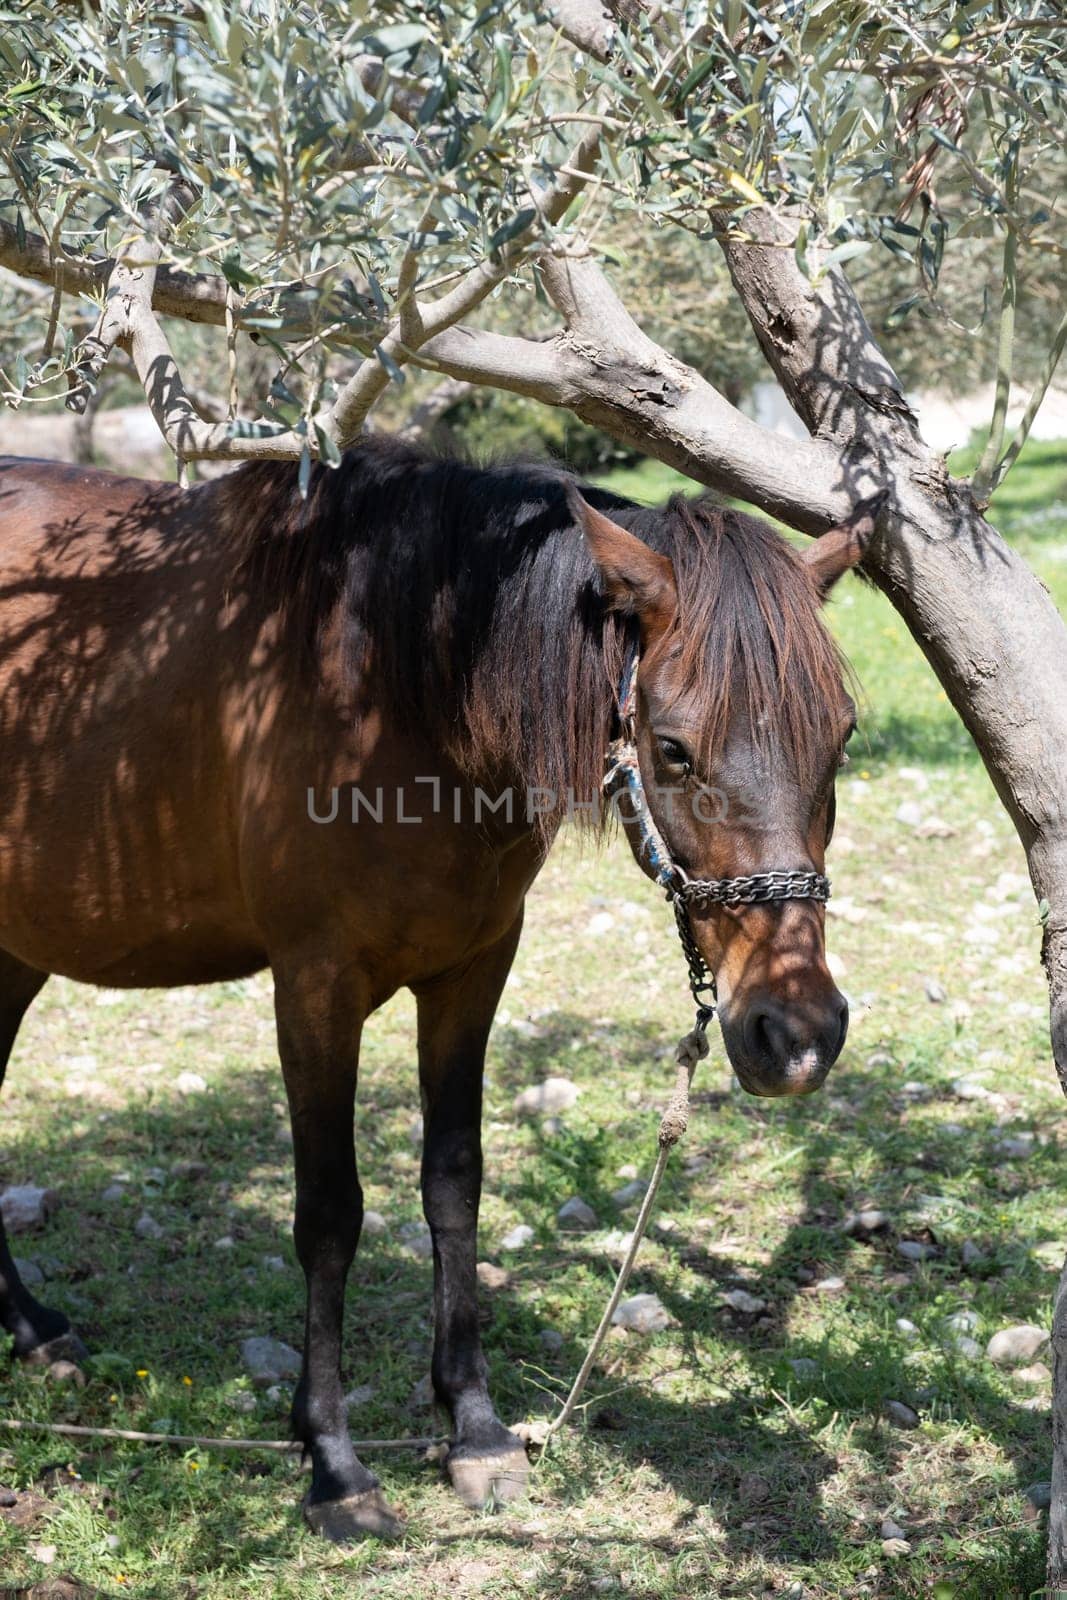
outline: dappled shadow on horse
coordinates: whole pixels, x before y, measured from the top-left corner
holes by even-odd
[[[674,895],[692,972],[717,982],[726,1048],[743,1085],[760,1095],[802,1094],[820,1085],[844,1041],[846,1010],[825,966],[823,857],[832,826],[834,778],[854,716],[819,608],[823,592],[861,556],[874,508],[797,554],[765,525],[703,499],[642,510],[546,466],[474,467],[377,440],[314,472],[306,499],[291,466],[260,463],[190,491],[41,463],[7,462],[0,474],[0,1052],[5,1060],[24,1012],[51,972],[98,985],[154,986],[217,981],[273,968],[279,1046],[293,1129],[296,1187],[295,1243],[308,1286],[303,1365],[291,1421],[313,1464],[305,1511],[311,1526],[336,1539],[397,1532],[398,1522],[349,1442],[340,1372],[342,1307],[363,1210],[352,1133],[362,1023],[402,985],[415,993],[424,1131],[422,1195],[435,1255],[433,1386],[454,1421],[447,1471],[462,1497],[473,1505],[518,1494],[528,1471],[523,1447],[495,1415],[479,1341],[475,1273],[482,1070],[489,1027],[519,939],[525,895],[563,818],[601,826],[605,752],[622,741],[642,803],[621,816],[639,862]],[[0,1314],[21,1356],[49,1356],[71,1342],[65,1318],[42,1307],[21,1283],[5,1243],[0,1254]]]

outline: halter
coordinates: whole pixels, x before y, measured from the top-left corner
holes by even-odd
[[[696,943],[689,916],[690,906],[711,904],[740,905],[805,898],[825,902],[832,892],[829,879],[820,873],[777,869],[752,875],[719,879],[694,879],[674,859],[653,818],[645,794],[636,745],[636,713],[637,677],[640,655],[636,638],[632,638],[627,650],[619,688],[619,735],[609,743],[604,788],[609,793],[623,787],[630,796],[640,841],[639,854],[646,855],[656,882],[662,887],[674,911],[679,936],[687,964],[690,987],[696,1007],[696,1034],[702,1037],[715,1012],[716,983]]]

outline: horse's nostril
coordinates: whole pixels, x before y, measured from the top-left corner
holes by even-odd
[[[847,1000],[843,996],[839,996],[837,1007],[837,1035],[834,1055],[835,1059],[843,1047],[847,1036],[849,1021],[849,1008]]]
[[[791,1048],[790,1034],[783,1015],[767,1005],[751,1009],[746,1019],[744,1031],[746,1047],[750,1055],[757,1060],[780,1065],[788,1061]]]

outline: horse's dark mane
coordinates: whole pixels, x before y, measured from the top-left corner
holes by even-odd
[[[504,775],[564,799],[570,791],[585,800],[598,794],[625,643],[626,622],[605,610],[591,559],[566,503],[570,475],[551,463],[511,461],[483,467],[387,439],[370,439],[347,453],[338,469],[315,466],[306,500],[299,495],[295,467],[271,462],[247,466],[212,487],[239,541],[244,579],[282,607],[295,639],[314,661],[324,625],[343,601],[345,669],[353,685],[365,676],[376,705],[396,724],[421,730],[475,779]],[[641,508],[603,490],[582,485],[586,498],[673,561],[680,601],[676,646],[685,693],[693,694],[705,735],[705,762],[721,747],[739,696],[746,705],[754,739],[775,739],[792,752],[800,781],[811,780],[827,748],[826,719],[839,700],[840,662],[821,617],[814,586],[784,540],[766,524],[702,498],[673,497],[666,508]]]

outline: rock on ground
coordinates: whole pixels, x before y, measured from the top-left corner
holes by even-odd
[[[45,1225],[59,1202],[55,1190],[28,1185],[10,1186],[0,1194],[0,1211],[6,1231],[10,1234],[30,1230]]]
[[[298,1376],[301,1369],[301,1355],[284,1342],[268,1337],[251,1337],[242,1341],[240,1348],[241,1358],[252,1380],[257,1386],[264,1387]]]
[[[560,1226],[567,1229],[580,1230],[595,1228],[598,1220],[595,1212],[582,1198],[575,1196],[563,1204],[557,1212],[557,1221]]]
[[[1029,1324],[1020,1324],[1001,1330],[991,1338],[986,1348],[986,1356],[997,1365],[1007,1367],[1022,1365],[1032,1360],[1049,1342],[1048,1330]]]
[[[746,1290],[738,1288],[725,1292],[722,1296],[723,1303],[730,1308],[743,1314],[754,1315],[766,1309],[766,1301],[751,1294]]]
[[[621,1301],[612,1317],[613,1324],[634,1332],[645,1334],[663,1330],[671,1325],[671,1317],[656,1294],[640,1294]]]
[[[905,1429],[913,1429],[919,1427],[920,1421],[918,1413],[910,1406],[905,1403],[895,1400],[887,1400],[884,1405],[883,1410],[886,1417],[894,1426]]]
[[[571,1080],[553,1075],[540,1084],[529,1087],[518,1094],[514,1102],[514,1111],[518,1116],[551,1115],[570,1109],[578,1099],[581,1090]]]
[[[522,1249],[534,1239],[534,1229],[526,1224],[518,1224],[507,1233],[500,1241],[500,1249],[515,1251]]]

